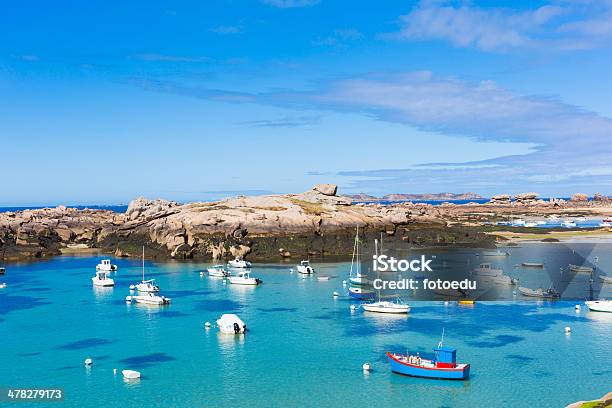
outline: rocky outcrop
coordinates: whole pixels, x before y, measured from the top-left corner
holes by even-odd
[[[511,201],[511,196],[508,194],[501,194],[499,195],[495,195],[491,197],[490,202],[492,204],[509,204]]]
[[[337,192],[337,185],[333,184],[316,184],[313,188],[313,190],[327,196],[335,196]]]
[[[595,193],[593,197],[593,201],[600,202],[606,202],[611,200],[611,198],[607,196],[605,196],[597,192],[598,193]]]
[[[576,193],[571,196],[571,201],[588,201],[588,195],[581,193]]]
[[[530,192],[528,193],[524,193],[515,195],[514,199],[517,204],[523,204],[528,205],[535,204],[538,200],[539,194],[534,192]]]
[[[364,233],[364,242],[374,241],[383,232],[391,244],[414,246],[448,245],[489,246],[492,239],[481,232],[480,226],[492,218],[516,215],[517,208],[507,195],[485,204],[432,206],[428,204],[415,204],[408,202],[393,205],[371,204],[352,204],[348,198],[335,195],[336,187],[317,187],[300,194],[248,197],[240,196],[216,202],[200,202],[181,204],[172,201],[137,198],[130,203],[125,215],[102,210],[79,210],[63,207],[0,213],[0,258],[12,259],[56,255],[68,248],[96,248],[118,256],[139,256],[143,245],[147,247],[147,253],[159,257],[215,259],[245,256],[256,259],[298,258],[312,256],[351,256],[355,227]],[[543,203],[538,205],[521,207],[521,211],[543,213],[575,210],[569,206],[595,210],[591,203]]]

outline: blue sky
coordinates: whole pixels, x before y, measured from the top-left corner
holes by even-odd
[[[484,195],[537,191],[546,196],[566,196],[575,192],[612,194],[612,99],[612,1],[588,1],[506,2],[274,0],[139,2],[22,2],[3,5],[0,21],[0,142],[4,173],[0,205],[120,203],[140,195],[185,201],[216,198],[237,193],[300,192],[319,182],[339,183],[342,193],[453,192],[473,191]]]

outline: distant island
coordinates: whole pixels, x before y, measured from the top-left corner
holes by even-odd
[[[436,193],[410,194],[406,193],[390,194],[385,195],[381,198],[361,193],[352,195],[343,195],[353,201],[366,202],[389,201],[446,201],[469,200],[479,200],[484,198],[478,194],[472,192],[462,193],[455,193],[446,192],[442,193]]]

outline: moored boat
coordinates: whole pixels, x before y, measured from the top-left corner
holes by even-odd
[[[94,286],[107,287],[108,287],[114,286],[114,280],[108,277],[108,272],[106,271],[101,270],[97,271],[95,276],[91,278]]]
[[[207,268],[207,272],[210,277],[226,277],[230,275],[223,267],[223,265],[216,265],[209,268]]]
[[[156,283],[155,279],[145,280],[145,261],[144,245],[142,248],[142,279],[140,283],[130,285],[130,289],[132,290],[136,289],[140,292],[160,292],[160,287]]]
[[[439,379],[460,380],[464,380],[469,378],[470,370],[470,365],[463,363],[456,364],[456,349],[440,345],[434,349],[434,359],[430,360],[421,358],[419,355],[405,355],[387,352],[387,355],[392,371],[396,373],[409,376]]]
[[[503,251],[497,250],[499,251],[485,251],[481,254],[484,256],[503,256],[503,257],[511,255],[510,254],[510,253]]]
[[[228,266],[234,268],[251,268],[252,265],[251,262],[245,260],[240,257],[237,257],[233,260],[228,261]]]
[[[298,266],[297,264],[297,269],[298,273],[303,274],[311,274],[315,273],[315,271],[312,267],[309,262],[309,260],[303,260]]]
[[[111,264],[111,260],[109,259],[103,259],[96,267],[97,270],[110,272],[114,271],[118,270],[117,265]]]
[[[584,266],[580,266],[571,264],[569,264],[569,267],[570,271],[580,273],[592,273],[594,269],[593,267]]]
[[[604,276],[602,275],[601,274],[600,279],[602,282],[612,284],[612,277],[608,276]]]
[[[570,220],[566,220],[561,223],[561,226],[567,228],[571,228],[576,227],[576,223],[574,221]]]
[[[365,304],[361,305],[364,310],[370,312],[380,313],[397,314],[405,314],[409,313],[410,309],[409,305],[398,302],[383,301],[379,301]]]
[[[0,267],[0,275],[4,275],[6,271],[5,267]]]
[[[521,265],[525,267],[541,268],[545,265],[543,263],[531,262],[523,262]]]
[[[241,271],[243,272],[239,272],[236,276],[229,276],[228,278],[229,282],[233,284],[248,285],[258,285],[262,283],[262,279],[250,277],[250,272],[248,271]]]
[[[587,307],[588,307],[590,311],[601,312],[605,312],[612,313],[612,300],[596,300],[592,301],[586,301],[585,303]]]
[[[550,288],[546,290],[544,290],[541,288],[534,290],[524,287],[518,287],[518,291],[524,296],[530,297],[543,298],[555,299],[560,297],[560,295],[554,288]]]
[[[6,288],[7,286],[7,284],[5,283],[0,283],[0,289]]]
[[[136,295],[132,296],[128,296],[126,299],[127,302],[133,301],[137,303],[147,304],[154,305],[166,305],[171,303],[171,299],[164,296],[158,295],[152,292],[143,292],[143,294]]]
[[[233,314],[223,314],[216,322],[220,332],[226,334],[244,334],[247,330],[247,326],[237,315]]]
[[[349,290],[349,296],[356,299],[373,299],[375,295],[375,293],[371,290],[366,289],[361,287],[350,287]]]

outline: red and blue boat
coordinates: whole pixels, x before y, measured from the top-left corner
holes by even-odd
[[[470,365],[464,363],[456,364],[456,349],[449,347],[444,347],[440,344],[434,350],[435,357],[431,360],[423,359],[417,355],[404,355],[387,352],[387,356],[393,372],[404,375],[416,377],[420,377],[437,379],[464,380],[469,378],[470,369]]]

